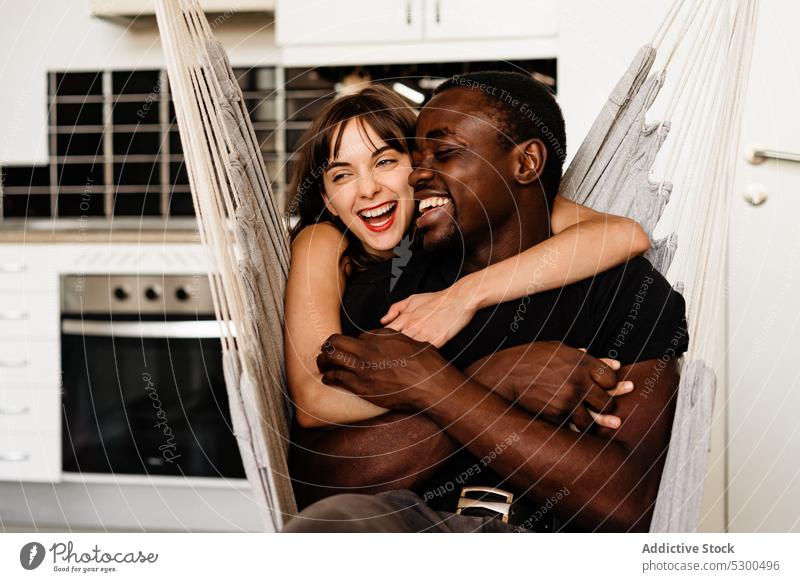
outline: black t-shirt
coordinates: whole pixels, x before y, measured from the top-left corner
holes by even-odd
[[[665,356],[677,357],[688,348],[684,300],[646,259],[637,257],[622,265],[560,289],[535,294],[480,310],[466,327],[439,351],[460,370],[488,354],[502,349],[536,341],[559,341],[576,348],[585,347],[592,356],[616,358],[624,365]],[[391,304],[415,293],[438,291],[446,288],[461,276],[459,262],[447,256],[416,254],[398,278],[389,260],[351,276],[344,294],[342,305],[342,324],[345,335],[358,336],[361,332],[382,327],[379,321]]]
[[[624,365],[665,356],[674,358],[685,352],[688,346],[684,300],[646,259],[634,258],[625,264],[563,288],[536,294],[480,310],[469,324],[439,351],[460,370],[494,351],[536,341],[561,341],[574,348],[586,347],[589,353],[597,357],[613,357]],[[450,257],[416,254],[398,277],[391,260],[353,275],[349,280],[342,301],[342,325],[344,334],[357,336],[366,331],[382,327],[379,321],[391,304],[415,293],[437,291],[447,288],[461,275],[459,262]],[[461,488],[467,485],[485,485],[508,489],[508,484],[485,463],[463,448],[445,462],[436,473],[417,493],[435,509],[453,511]]]

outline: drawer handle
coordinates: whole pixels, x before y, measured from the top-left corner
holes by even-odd
[[[6,274],[26,272],[26,265],[19,263],[6,263],[4,264],[0,264],[0,273]]]
[[[28,460],[30,458],[30,454],[23,452],[13,451],[15,452],[4,453],[0,453],[0,461],[5,462],[19,462]]]
[[[15,361],[0,361],[0,368],[22,368],[28,366],[28,360],[19,360]]]
[[[15,321],[24,320],[28,318],[28,313],[23,311],[6,311],[4,312],[0,312],[0,320],[11,321]]]
[[[24,415],[30,412],[30,406],[17,406],[19,407],[0,408],[0,415],[11,416]]]

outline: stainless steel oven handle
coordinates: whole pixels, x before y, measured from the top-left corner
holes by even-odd
[[[134,338],[167,338],[180,339],[219,338],[223,336],[223,328],[221,323],[215,320],[199,320],[160,322],[102,321],[71,319],[63,319],[61,328],[64,335]]]

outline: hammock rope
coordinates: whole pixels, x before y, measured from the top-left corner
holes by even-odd
[[[650,531],[692,531],[697,527],[716,382],[714,368],[721,365],[724,348],[719,324],[725,291],[723,275],[735,158],[741,126],[744,90],[749,74],[758,0],[675,0],[649,44],[641,48],[600,113],[563,177],[560,194],[602,211],[633,217],[653,238],[657,230],[666,236],[655,239],[647,258],[686,296],[690,348],[683,366],[671,438]],[[232,420],[249,483],[263,511],[265,530],[279,529],[296,511],[286,460],[291,409],[285,387],[282,332],[284,288],[289,266],[289,249],[285,226],[274,200],[258,143],[239,86],[222,47],[215,39],[197,0],[156,0],[156,10],[202,244],[208,249],[212,295],[222,332],[223,362]],[[646,117],[652,107],[659,110],[660,120],[648,124]],[[660,53],[664,62],[654,67]]]

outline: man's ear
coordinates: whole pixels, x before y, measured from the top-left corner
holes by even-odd
[[[324,203],[329,212],[335,217],[338,217],[338,214],[331,203],[329,197],[326,192],[322,189],[321,193]]]
[[[521,184],[527,185],[539,180],[544,170],[547,159],[547,150],[543,142],[537,138],[533,138],[518,144],[515,148],[516,157],[515,160],[515,170],[514,175],[516,180]]]

